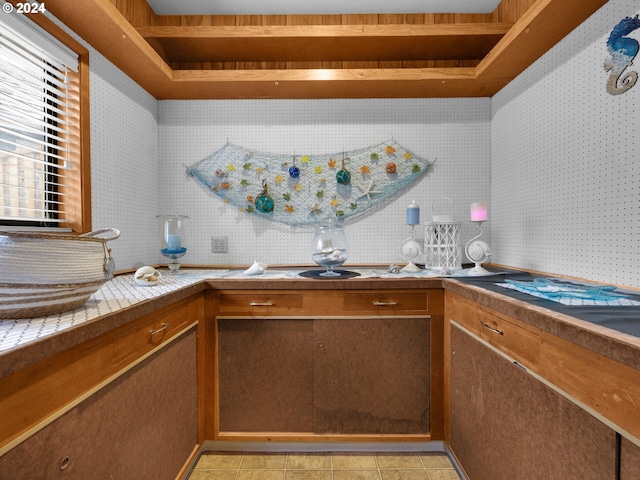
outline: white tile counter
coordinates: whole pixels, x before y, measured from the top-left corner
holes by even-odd
[[[5,355],[46,340],[55,340],[57,336],[64,335],[78,337],[72,341],[86,340],[80,327],[91,326],[95,334],[113,327],[112,320],[115,315],[154,299],[165,301],[176,293],[193,286],[200,285],[201,290],[208,287],[204,284],[206,280],[228,280],[234,283],[241,282],[249,288],[272,288],[275,280],[289,280],[318,282],[302,278],[298,274],[306,269],[269,269],[262,275],[245,275],[242,270],[184,269],[177,275],[164,274],[156,286],[140,286],[134,283],[133,274],[117,276],[104,284],[82,307],[66,312],[46,317],[19,319],[0,319],[0,375],[10,369]],[[415,278],[436,279],[441,276],[436,272],[430,271],[390,274],[383,269],[359,268],[350,270],[358,272],[360,281],[370,279],[379,281],[383,279],[408,280]]]
[[[221,271],[211,270],[195,270],[172,276],[166,275],[162,277],[158,285],[151,287],[140,286],[134,283],[132,275],[126,275],[118,276],[107,282],[81,307],[70,311],[51,316],[27,319],[0,319],[0,352],[15,348],[53,334],[119,311],[144,301],[153,299],[199,282],[207,278],[214,278],[219,277]]]
[[[38,339],[124,309],[144,301],[153,299],[207,279],[217,278],[263,280],[288,279],[300,279],[298,273],[304,270],[267,270],[264,274],[252,276],[244,275],[242,270],[185,270],[177,275],[164,274],[157,285],[151,287],[135,285],[132,274],[118,276],[107,282],[80,308],[52,316],[28,319],[0,319],[0,352],[20,346]],[[389,274],[383,270],[367,269],[350,269],[359,273],[361,279],[372,278],[434,278],[440,276],[434,272],[424,271],[412,273]]]
[[[118,276],[107,282],[80,308],[54,316],[28,319],[0,319],[0,377],[18,369],[114,329],[145,315],[150,314],[175,302],[210,289],[238,289],[259,290],[300,288],[305,289],[345,289],[446,288],[467,296],[480,303],[529,322],[542,329],[636,368],[640,365],[640,340],[625,333],[574,317],[571,312],[553,311],[554,307],[534,297],[511,299],[510,290],[500,288],[498,293],[466,282],[459,282],[460,278],[449,278],[433,271],[391,274],[384,269],[363,268],[349,268],[361,275],[352,279],[323,280],[304,278],[298,275],[306,269],[268,269],[264,274],[252,276],[244,275],[242,270],[185,269],[177,276],[164,275],[156,286],[148,287],[135,285],[132,274]],[[609,323],[620,320],[614,311]],[[462,272],[448,277],[466,276]],[[494,281],[487,276],[486,281]]]

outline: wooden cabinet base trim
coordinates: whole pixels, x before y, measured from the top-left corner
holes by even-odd
[[[199,458],[200,454],[203,450],[203,446],[200,444],[196,444],[196,445],[180,470],[175,479],[184,479],[188,478],[188,475],[196,464]]]
[[[553,383],[541,376],[531,369],[526,367],[485,340],[479,337],[473,332],[451,319],[451,325],[459,329],[479,342],[492,351],[509,361],[518,366],[527,373],[549,388],[573,403],[610,428],[616,431],[625,438],[637,446],[640,446],[640,439],[622,427],[602,415],[595,410],[560,388]],[[451,354],[454,355],[456,351],[452,351]]]
[[[318,319],[329,320],[333,319],[337,320],[354,319],[366,320],[367,319],[375,320],[380,319],[397,319],[398,321],[402,321],[402,319],[432,319],[431,315],[403,315],[400,316],[396,315],[349,315],[349,317],[332,315],[326,316],[317,315],[307,316],[292,316],[288,315],[274,318],[285,318],[288,320],[309,320]],[[256,316],[246,315],[220,315],[215,317],[219,320],[236,320],[240,321],[245,320],[251,320],[262,319],[266,320],[273,319],[273,316],[264,316],[260,315]]]
[[[197,325],[198,321],[194,321],[181,330],[165,340],[155,348],[128,364],[116,373],[110,376],[99,383],[76,398],[37,423],[30,428],[0,447],[0,456],[1,456],[49,425],[106,386],[113,382],[126,373],[138,365],[170,344],[176,339]]]
[[[431,434],[406,434],[402,435],[398,434],[318,434],[302,432],[298,433],[282,432],[220,432],[217,436],[216,441],[266,442],[301,442],[305,443],[340,442],[426,442],[431,441]]]

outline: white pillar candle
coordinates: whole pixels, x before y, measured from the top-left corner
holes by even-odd
[[[486,221],[488,217],[487,216],[487,207],[485,203],[476,202],[471,204],[471,221]]]

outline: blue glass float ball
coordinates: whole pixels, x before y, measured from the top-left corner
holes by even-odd
[[[297,166],[293,166],[289,168],[289,174],[291,178],[298,178],[300,174],[300,170]]]
[[[255,201],[255,205],[257,210],[264,213],[268,213],[273,211],[274,207],[274,202],[271,196],[262,194],[258,196]]]
[[[337,182],[342,185],[346,185],[350,183],[351,175],[350,171],[345,170],[341,170],[337,172],[336,177]]]

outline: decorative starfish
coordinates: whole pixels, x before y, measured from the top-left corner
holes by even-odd
[[[356,199],[358,200],[366,196],[368,199],[369,204],[371,201],[371,196],[375,194],[380,194],[383,192],[372,189],[374,188],[374,182],[373,178],[369,181],[369,185],[365,188],[363,184],[358,182],[357,186],[363,193]]]
[[[317,203],[310,206],[310,213],[313,214],[317,215],[318,214],[323,210],[321,208]]]

